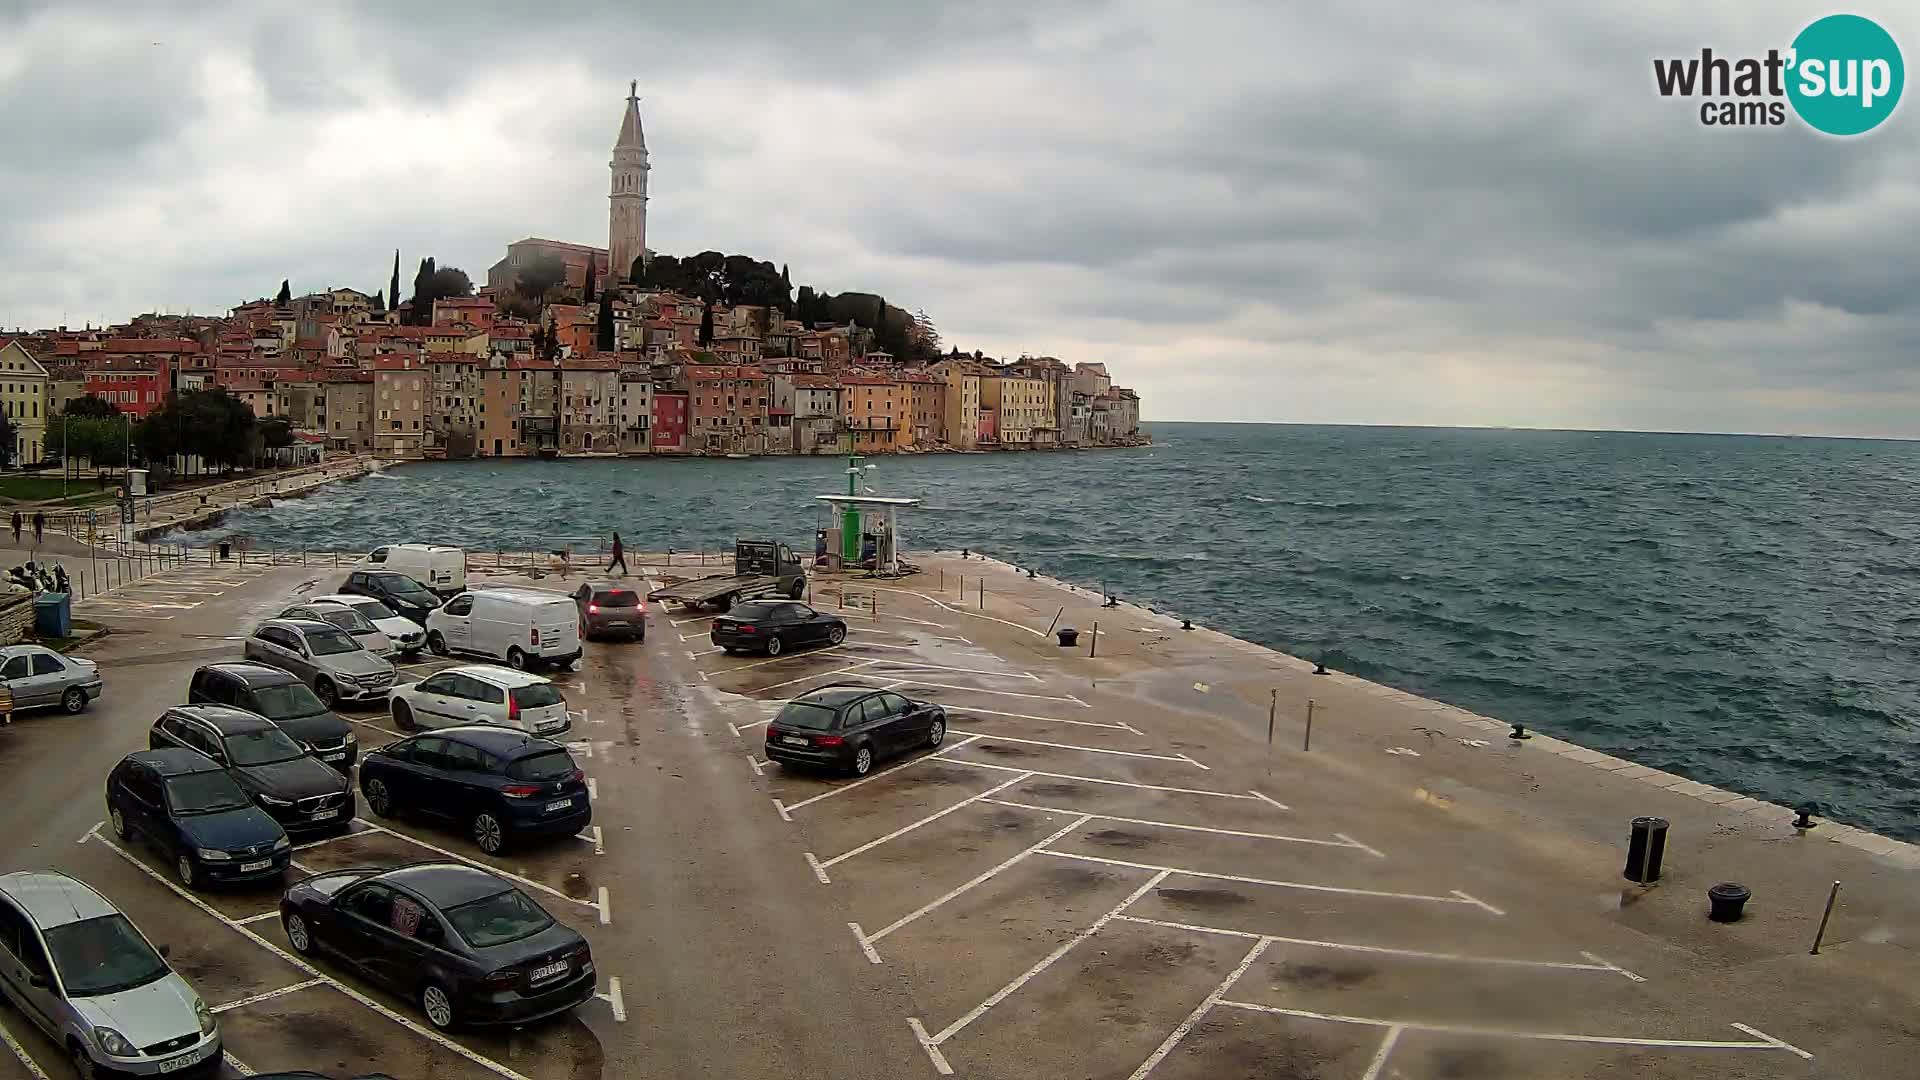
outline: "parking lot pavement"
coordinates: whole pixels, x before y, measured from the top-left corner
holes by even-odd
[[[287,568],[263,564],[242,566],[230,564],[209,566],[203,563],[193,563],[151,574],[87,597],[74,605],[73,612],[77,616],[97,621],[124,620],[131,624],[169,622],[193,612],[264,575]]]

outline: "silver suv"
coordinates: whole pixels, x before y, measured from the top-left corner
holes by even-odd
[[[115,1075],[156,1076],[202,1066],[213,1069],[222,1055],[218,1023],[202,1000],[140,932],[121,912],[88,886],[64,875],[44,872],[16,872],[0,876],[0,992],[55,1043],[68,1048],[77,1075],[88,1079],[109,1070]]]
[[[325,622],[299,619],[272,619],[261,623],[243,645],[245,658],[290,672],[307,684],[329,709],[341,702],[383,700],[395,683],[395,668],[387,661],[363,648],[358,641],[346,632]]]

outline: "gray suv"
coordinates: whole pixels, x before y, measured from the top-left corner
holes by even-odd
[[[42,872],[16,872],[0,876],[0,992],[56,1044],[67,1047],[79,1076],[91,1078],[109,1070],[115,1075],[187,1077],[212,1075],[222,1060],[218,1023],[200,997],[120,911],[87,885],[61,874]]]
[[[260,624],[244,644],[244,658],[290,672],[309,685],[321,702],[330,708],[341,702],[384,700],[395,681],[395,669],[388,661],[364,649],[351,635],[325,622],[299,619],[271,619]]]

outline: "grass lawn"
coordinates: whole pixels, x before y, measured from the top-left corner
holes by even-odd
[[[62,498],[63,494],[63,480],[57,472],[52,475],[12,475],[0,476],[0,498],[18,501],[37,501]],[[74,494],[84,493],[93,483],[92,476],[70,481],[65,490]]]

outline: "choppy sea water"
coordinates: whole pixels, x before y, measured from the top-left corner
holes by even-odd
[[[1714,784],[1787,804],[1818,800],[1830,816],[1894,835],[1920,839],[1920,444],[1760,437],[1161,423],[1152,448],[1088,452],[878,458],[866,482],[879,493],[924,497],[928,505],[901,522],[906,548],[971,548],[1117,594],[1343,670]],[[729,549],[733,536],[774,533],[806,551],[818,518],[813,495],[845,490],[843,458],[422,463],[230,519],[218,533],[346,551],[409,538],[479,548],[535,549],[618,530],[634,549]]]

